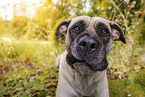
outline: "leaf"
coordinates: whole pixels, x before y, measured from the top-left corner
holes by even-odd
[[[3,95],[4,91],[5,93],[4,89],[5,88],[0,88],[0,94]]]
[[[127,70],[127,74],[129,78],[128,81],[130,84],[134,82],[134,79],[135,75],[134,71],[129,70],[128,72]]]
[[[28,94],[26,92],[20,97],[28,97]]]

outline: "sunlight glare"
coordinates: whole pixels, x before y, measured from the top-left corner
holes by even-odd
[[[5,20],[11,20],[13,17],[13,7],[14,5],[22,2],[26,2],[27,5],[31,5],[29,6],[29,10],[31,13],[32,14],[28,17],[33,17],[34,13],[34,8],[33,7],[35,6],[30,6],[34,3],[38,3],[41,1],[39,0],[0,0],[0,16]]]

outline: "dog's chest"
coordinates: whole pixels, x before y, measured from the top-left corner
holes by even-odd
[[[94,77],[93,75],[81,75],[78,73],[77,72],[74,76],[73,82],[71,83],[73,88],[80,94],[87,96],[91,96],[90,95],[94,94],[95,91],[93,90],[96,90],[97,86],[97,82]]]

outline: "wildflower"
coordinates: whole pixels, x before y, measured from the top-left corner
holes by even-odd
[[[112,7],[110,6],[108,7],[109,11]]]
[[[51,42],[54,43],[54,41]]]
[[[130,14],[129,10],[127,13],[128,14]]]
[[[9,55],[12,53],[9,51],[6,53]]]
[[[133,3],[135,6],[136,2],[137,1],[132,1],[132,5]]]
[[[24,29],[27,29],[27,26],[24,26]]]
[[[51,22],[51,19],[48,19],[48,22]]]
[[[20,83],[24,80],[19,80],[19,84]]]
[[[139,15],[139,11],[135,12],[134,13],[136,16]]]
[[[106,14],[106,12],[103,13]]]
[[[137,70],[141,68],[139,66],[135,66],[134,69]]]
[[[139,97],[141,97],[141,94],[139,94]]]
[[[128,96],[133,96],[129,94],[128,94]]]
[[[101,7],[97,7],[97,10],[101,9],[99,8]]]
[[[128,4],[130,0],[124,0],[124,2],[126,2]]]
[[[32,87],[35,88],[36,88],[36,86]]]
[[[48,4],[48,8],[51,8],[53,6],[49,5]]]
[[[14,49],[12,46],[8,49],[11,51],[15,50]]]
[[[7,58],[4,59],[6,63],[8,60]]]
[[[55,5],[52,9],[54,9],[52,10],[56,9]]]
[[[129,7],[134,8],[136,6],[133,4]]]
[[[8,61],[11,61],[11,58],[9,58]]]
[[[132,46],[133,45],[129,45],[130,49]]]
[[[15,7],[17,4],[14,4]]]
[[[133,14],[129,15],[131,17],[134,15],[131,15]]]
[[[44,73],[47,74],[47,72]]]
[[[128,3],[127,7],[131,6],[129,5]]]
[[[101,10],[104,10],[106,8],[102,7]]]
[[[43,34],[42,30],[40,33],[41,34]]]
[[[115,22],[119,22],[119,19],[115,19]]]
[[[140,9],[138,12],[139,13],[141,13]]]
[[[1,67],[4,69],[5,67],[6,66]]]
[[[32,94],[32,96],[35,96],[35,94]]]
[[[122,53],[122,50],[120,50],[120,53]]]
[[[47,10],[47,7],[43,7],[43,10]]]
[[[118,41],[115,41],[116,44]]]

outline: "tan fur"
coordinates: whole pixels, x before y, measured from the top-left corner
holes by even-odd
[[[74,69],[73,69],[67,64],[66,59],[67,51],[66,51],[61,55],[59,56],[56,63],[59,64],[59,79],[56,93],[56,97],[79,97],[86,96],[95,97],[95,92],[97,92],[97,97],[109,97],[108,83],[106,74],[106,70],[102,71],[98,71],[92,74],[88,75],[83,75],[79,73],[79,72]]]

